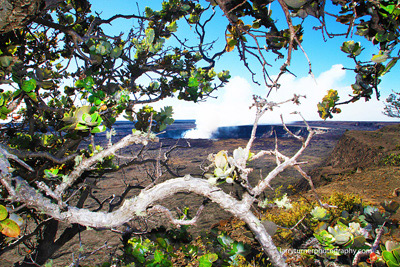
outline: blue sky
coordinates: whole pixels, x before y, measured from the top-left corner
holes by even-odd
[[[274,92],[268,100],[277,101],[292,97],[293,93],[306,94],[307,98],[301,106],[287,105],[265,117],[263,123],[277,122],[280,112],[286,115],[288,121],[295,121],[299,119],[287,114],[293,111],[301,111],[307,120],[319,120],[316,105],[329,89],[338,89],[344,101],[347,95],[351,93],[350,85],[354,82],[354,73],[350,71],[344,71],[342,67],[353,67],[353,61],[340,51],[340,45],[347,40],[360,41],[365,49],[362,53],[367,61],[373,53],[377,53],[379,49],[370,45],[365,39],[355,35],[349,38],[339,37],[324,42],[320,31],[316,31],[311,29],[317,22],[316,18],[308,17],[304,25],[306,29],[302,44],[312,64],[312,68],[315,80],[308,75],[308,64],[301,50],[294,52],[290,70],[298,76],[286,75],[282,78],[282,87],[278,92]],[[215,94],[219,99],[210,99],[206,102],[196,104],[171,99],[155,104],[156,108],[168,105],[174,105],[175,119],[196,119],[199,124],[228,125],[251,124],[254,118],[253,111],[249,111],[253,94],[265,95],[267,91],[265,86],[258,86],[251,82],[251,76],[240,61],[236,50],[226,54],[217,62],[216,70],[230,69],[232,80],[226,87]],[[399,66],[395,66],[383,79],[381,86],[381,97],[379,102],[375,98],[368,102],[361,101],[355,104],[343,106],[343,113],[333,118],[337,120],[366,121],[370,120],[387,121],[391,119],[382,114],[384,106],[383,102],[393,89],[398,91],[399,74]],[[138,7],[143,13],[145,6],[150,6],[155,10],[161,6],[161,1],[149,1],[97,0],[92,2],[92,10],[101,13],[101,17],[107,18],[117,13],[124,14],[138,14]],[[213,23],[209,25],[209,40],[217,39],[217,51],[225,45],[224,34],[227,20],[218,13]],[[109,28],[112,33],[128,32],[133,22],[121,19],[115,22]],[[268,70],[271,75],[276,75],[283,61],[275,61],[275,55],[270,54],[267,59],[274,66]],[[192,29],[183,23],[179,23],[178,34],[182,33],[197,42]],[[275,8],[273,3],[272,9],[278,20],[278,24],[285,26],[286,22],[282,13]],[[332,32],[338,32],[344,28],[338,28],[338,24],[328,18],[328,29]],[[260,68],[254,61],[249,59],[251,65],[255,71]],[[258,75],[258,79],[262,84],[262,77]],[[208,125],[204,128],[214,127],[212,125]]]

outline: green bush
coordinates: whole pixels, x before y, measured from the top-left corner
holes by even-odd
[[[393,153],[387,156],[382,159],[381,159],[380,163],[387,166],[400,166],[400,154],[395,154]]]

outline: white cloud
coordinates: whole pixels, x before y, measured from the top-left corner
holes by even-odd
[[[291,75],[284,75],[280,81],[282,85],[280,89],[271,93],[270,99],[276,102],[288,99],[295,94],[307,95],[301,99],[301,105],[298,106],[285,104],[280,110],[275,111],[261,122],[265,123],[276,121],[281,112],[287,120],[299,120],[299,117],[289,114],[294,111],[300,111],[306,120],[321,120],[317,112],[317,105],[326,94],[328,90],[333,89],[337,90],[342,101],[349,99],[348,95],[351,94],[350,82],[353,76],[346,80],[346,72],[341,65],[333,65],[330,69],[322,73],[314,79],[310,76],[300,78],[296,78]],[[366,103],[363,99],[355,103],[340,106],[342,113],[334,115],[333,120],[352,121],[387,121],[391,119],[382,114],[384,106],[383,102],[378,100],[374,97]],[[344,86],[344,81],[347,84]]]

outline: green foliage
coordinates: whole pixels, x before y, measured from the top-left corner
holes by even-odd
[[[227,151],[221,151],[214,155],[209,155],[209,160],[213,162],[211,165],[215,167],[213,173],[206,173],[205,176],[211,184],[216,184],[220,182],[233,183],[234,181],[238,182],[240,178],[238,171],[233,162],[238,162],[236,163],[245,162],[252,159],[250,158],[255,154],[251,153],[246,154],[245,149],[239,147],[233,151],[232,157],[228,156]]]
[[[0,205],[0,231],[3,235],[14,238],[19,236],[21,231],[18,223],[22,223],[22,218],[19,216],[15,214],[9,214],[6,208],[2,205]]]
[[[218,255],[214,253],[209,253],[204,255],[199,258],[199,267],[211,267],[213,262],[214,262],[218,259]]]
[[[200,249],[204,247],[203,243],[198,244],[198,241],[193,241],[190,236],[186,231],[186,227],[179,230],[173,230],[165,231],[165,229],[160,229],[152,240],[142,237],[134,237],[129,239],[125,247],[124,262],[130,264],[134,263],[143,266],[176,266],[173,264],[179,262],[182,266],[196,261],[201,266],[211,266],[218,258],[217,254],[213,253],[209,253]]]
[[[322,99],[322,102],[317,104],[319,116],[323,119],[331,118],[333,117],[332,113],[340,113],[341,111],[340,109],[336,107],[337,103],[339,100],[338,92],[336,90],[330,89],[332,90],[329,90],[327,95]]]
[[[148,239],[137,238],[133,238],[128,241],[127,247],[125,251],[126,254],[132,256],[135,262],[143,266],[172,266],[172,262],[168,258],[167,254],[172,252],[172,246],[167,244],[166,239],[161,239],[156,243],[152,242]],[[153,257],[149,257],[150,254]]]
[[[280,226],[273,238],[279,242],[292,243],[298,233],[304,239],[314,235],[326,251],[321,256],[328,261],[338,260],[343,256],[342,252],[346,249],[360,250],[369,249],[376,235],[376,231],[381,227],[383,221],[378,220],[376,212],[380,213],[386,224],[385,232],[395,228],[396,224],[391,222],[388,215],[372,206],[361,206],[361,201],[359,197],[349,194],[334,193],[325,201],[330,205],[336,204],[337,208],[327,208],[315,207],[316,203],[306,200],[293,201],[293,207],[289,209],[279,209],[275,207],[268,207],[263,216],[266,220],[262,220],[263,225],[268,220]],[[259,247],[237,240],[243,237],[243,232],[234,233],[238,230],[246,231],[243,223],[233,220],[226,223],[222,221],[219,226],[206,233],[203,237],[193,240],[186,232],[187,228],[166,231],[161,229],[155,233],[151,233],[148,237],[130,239],[127,253],[133,257],[136,264],[154,264],[154,260],[165,260],[166,267],[171,263],[175,266],[193,266],[190,264],[200,264],[200,266],[265,266],[269,263],[258,258],[257,253]],[[305,262],[308,257],[313,257],[311,251],[300,255]],[[302,226],[294,230],[287,230],[300,221]],[[373,261],[382,261],[379,256]],[[386,208],[394,205],[386,203]],[[276,197],[281,198],[279,191]],[[397,211],[395,207],[391,214]],[[132,248],[137,248],[133,253]],[[289,264],[291,260],[289,256],[288,260]],[[249,239],[254,240],[254,236]]]
[[[387,241],[385,244],[385,246],[381,246],[382,253],[382,257],[387,265],[389,267],[396,267],[400,266],[400,246],[399,244],[392,241]]]
[[[175,229],[165,230],[165,228],[156,229],[146,236],[129,238],[125,246],[124,263],[129,264],[134,263],[142,266],[238,266],[246,266],[249,260],[245,258],[252,251],[252,247],[240,241],[232,239],[227,232],[214,229],[195,239],[187,232],[189,226],[185,226]],[[190,218],[189,210],[185,208],[181,217]]]
[[[380,163],[384,165],[391,166],[400,166],[400,154],[396,154],[392,153],[392,154],[386,156],[380,160]]]
[[[137,112],[133,112],[127,111],[125,117],[131,121],[135,121],[136,119],[135,127],[137,130],[147,132],[151,123],[151,131],[155,132],[159,132],[164,130],[167,126],[172,124],[174,121],[172,117],[173,115],[173,110],[171,106],[167,106],[163,108],[158,112],[153,109],[153,107],[147,105],[143,107]],[[135,117],[132,116],[135,115]]]
[[[362,207],[358,206],[355,206],[350,209],[343,210],[341,216],[333,216],[333,220],[327,228],[327,224],[320,224],[318,228],[316,228],[314,235],[323,246],[330,251],[325,255],[334,258],[342,255],[336,249],[341,248],[364,249],[368,249],[370,245],[368,245],[375,237],[377,230],[381,228],[384,223],[386,223],[384,230],[387,231],[393,227],[392,222],[389,220],[390,214],[395,213],[399,206],[397,203],[387,203],[382,206],[386,209],[391,210],[391,213],[387,212],[383,212],[376,208],[371,206]],[[346,207],[350,204],[343,203],[342,207]]]
[[[318,206],[317,206],[311,211],[311,215],[316,219],[322,221],[328,220],[330,217],[330,215],[326,209]]]
[[[355,57],[361,54],[362,48],[360,42],[355,43],[354,41],[347,41],[345,42],[344,42],[340,49],[345,53],[349,54],[349,57]]]
[[[13,113],[13,121],[2,128],[2,143],[18,149],[26,149],[32,151],[47,151],[62,157],[78,152],[78,158],[88,157],[94,153],[87,145],[84,149],[78,144],[112,127],[118,117],[124,114],[134,122],[137,130],[160,132],[173,122],[173,114],[172,107],[167,107],[155,112],[150,104],[169,97],[177,97],[183,100],[196,102],[208,98],[212,92],[225,84],[230,78],[228,71],[222,71],[217,74],[212,67],[203,66],[202,56],[198,49],[179,45],[175,47],[165,46],[165,41],[178,31],[179,21],[188,20],[195,24],[204,10],[199,4],[189,1],[170,0],[163,3],[160,10],[145,9],[146,17],[133,19],[131,32],[124,35],[112,36],[105,27],[105,18],[91,11],[89,1],[63,1],[44,10],[40,19],[52,21],[35,27],[27,26],[19,30],[1,34],[0,43],[0,86],[7,85],[7,90],[0,91],[0,119],[7,120]],[[46,182],[57,183],[60,173],[54,173],[58,166],[41,159],[34,164],[38,174],[37,179],[42,179]],[[102,170],[111,166],[109,159],[104,159],[103,163],[96,166]],[[67,175],[75,165],[70,163],[65,165],[62,175]],[[149,83],[139,81],[139,77],[153,77]],[[39,164],[46,164],[46,168],[40,169]],[[203,48],[202,52],[208,52],[208,48]],[[48,17],[49,13],[54,14],[52,18]],[[140,27],[136,28],[136,23],[140,23]]]
[[[333,208],[324,208],[317,206],[315,202],[305,201],[300,199],[297,201],[292,201],[293,208],[289,210],[279,210],[270,206],[264,211],[262,223],[268,221],[278,224],[278,229],[273,237],[274,240],[285,246],[289,243],[294,244],[298,241],[295,236],[301,236],[302,240],[308,239],[310,235],[315,237],[318,241],[320,245],[307,247],[308,250],[301,254],[302,262],[308,266],[311,266],[315,259],[315,254],[321,247],[325,250],[323,254],[318,254],[318,257],[323,258],[326,264],[327,261],[352,262],[353,254],[344,254],[345,249],[351,249],[354,251],[365,249],[370,249],[372,244],[376,237],[377,232],[384,223],[383,230],[385,234],[397,229],[397,222],[390,219],[390,216],[396,212],[400,205],[394,201],[382,203],[380,209],[372,206],[363,206],[360,198],[352,194],[335,193],[322,201]],[[379,255],[371,254],[369,262],[384,262]],[[389,254],[385,252],[386,261],[393,260],[393,253]],[[289,254],[286,262],[297,261],[299,257],[291,258]],[[303,225],[295,230],[290,228],[299,222]],[[360,261],[361,266],[368,266],[366,262]],[[386,250],[383,246],[382,251]]]
[[[89,131],[93,134],[102,132],[106,130],[105,126],[101,124],[103,120],[98,112],[93,112],[93,108],[89,106],[83,106],[69,113],[65,113],[63,120],[65,123],[67,125],[60,130],[64,130]]]
[[[362,49],[361,44],[353,41],[347,41],[343,43],[341,50],[349,55],[355,62],[356,82],[352,85],[353,93],[350,100],[342,103],[356,102],[363,97],[367,102],[375,92],[378,99],[379,97],[378,86],[380,82],[380,78],[390,71],[397,62],[400,57],[390,55],[396,51],[395,47],[398,42],[399,35],[399,21],[398,19],[400,11],[396,1],[389,0],[375,3],[370,2],[366,2],[361,5],[357,5],[357,16],[363,16],[362,14],[371,16],[371,20],[361,20],[357,26],[357,30],[356,34],[362,36],[376,44],[378,44],[380,49],[377,55],[373,55],[370,62],[363,62],[355,58],[360,55]],[[342,15],[338,17],[338,22],[345,24],[355,19],[352,9],[352,3],[347,2],[341,4],[341,11]],[[322,117],[326,113],[320,113],[321,118],[326,118],[331,116]],[[376,12],[370,12],[370,10],[376,10]],[[375,23],[379,22],[379,26]],[[335,103],[335,106],[339,103]]]
[[[0,93],[0,119],[5,120],[7,119],[9,113],[10,115],[11,111],[11,110],[7,108],[7,107],[9,103],[12,99],[12,95],[11,91],[7,91],[7,92]]]
[[[2,125],[0,135],[2,144],[25,152],[47,152],[62,159],[74,155],[66,164],[57,164],[45,157],[23,159],[35,169],[30,173],[11,160],[12,168],[31,185],[42,183],[52,190],[85,159],[95,155],[104,149],[96,143],[95,136],[113,126],[117,118],[125,114],[136,126],[132,134],[156,138],[152,132],[162,131],[173,122],[173,108],[168,106],[156,112],[151,103],[171,97],[193,102],[204,101],[216,90],[228,82],[231,77],[228,70],[219,70],[217,59],[225,52],[232,51],[236,48],[248,69],[247,55],[255,55],[262,66],[264,77],[268,80],[265,68],[268,64],[261,55],[264,50],[275,53],[279,59],[285,58],[283,54],[288,50],[288,55],[302,43],[304,23],[289,28],[279,26],[266,2],[250,0],[228,8],[227,18],[226,45],[212,56],[215,43],[205,43],[200,29],[205,29],[204,8],[196,1],[163,0],[160,10],[156,10],[146,7],[143,14],[132,16],[130,22],[132,31],[114,37],[106,26],[118,19],[127,19],[130,15],[106,18],[92,11],[88,1],[75,1],[65,0],[53,5],[44,5],[36,17],[28,18],[32,23],[0,34],[0,120],[8,120],[14,114],[10,123]],[[346,25],[356,26],[357,33],[379,46],[379,51],[366,62],[359,60],[362,49],[361,44],[350,41],[343,44],[341,49],[355,62],[356,82],[352,85],[353,93],[351,102],[361,99],[369,100],[374,92],[378,93],[380,78],[391,70],[397,63],[399,56],[395,55],[399,37],[399,7],[397,1],[333,1],[342,10],[337,14],[337,22]],[[366,209],[357,219],[352,212],[347,211],[351,216],[341,216],[339,221],[336,211],[328,209],[329,217],[319,210],[313,212],[314,218],[309,214],[315,205],[292,203],[293,208],[271,212],[276,217],[267,219],[278,225],[292,226],[305,215],[304,223],[312,231],[322,228],[325,223],[331,225],[326,232],[342,242],[354,225],[350,218],[363,227],[368,224],[375,226],[388,219],[388,214]],[[213,240],[218,243],[217,252],[212,252],[203,245],[193,243],[180,249],[181,253],[205,266],[212,264],[220,266],[233,264],[243,257],[247,248],[238,241],[226,237],[224,233],[219,233]],[[138,264],[152,266],[171,265],[177,258],[170,248],[170,238],[160,237],[159,241],[142,239],[131,240],[129,253]],[[222,150],[211,160],[215,167],[207,177],[212,184],[240,182],[237,168],[231,162],[240,161],[246,164],[253,156],[239,148],[230,156]],[[111,156],[98,161],[93,169],[87,170],[58,200],[59,204],[82,192],[76,188],[83,184],[87,176],[101,174],[116,167]],[[293,16],[304,18],[310,15],[324,21],[324,2],[287,1],[289,10]],[[338,112],[339,97],[336,91],[331,90],[317,107],[322,118],[331,118],[333,113]],[[200,43],[194,45],[182,40],[169,42],[169,38],[182,37],[177,32],[182,23],[187,23],[199,36]],[[10,214],[5,218],[4,208],[2,214],[3,229],[12,229],[12,220]],[[289,207],[287,196],[281,196],[270,203]],[[291,230],[281,229],[276,234],[289,240]],[[39,224],[48,218],[35,213],[35,221]],[[355,206],[349,199],[347,206],[336,210],[349,210]],[[287,62],[281,69],[285,73],[291,62]],[[255,35],[261,38],[254,48]],[[358,236],[351,232],[352,239],[357,240]],[[219,6],[215,1],[211,1],[212,6]],[[343,247],[348,241],[342,244],[331,243]]]

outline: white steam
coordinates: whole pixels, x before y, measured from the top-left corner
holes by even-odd
[[[187,132],[184,137],[187,138],[210,138],[212,133],[220,127],[225,126],[247,125],[252,124],[252,120],[254,120],[254,111],[249,109],[252,102],[252,92],[250,84],[243,78],[239,77],[235,77],[221,90],[222,94],[218,99],[214,100],[209,99],[206,103],[202,103],[196,106],[194,110],[194,114],[196,122],[196,129]]]
[[[267,89],[262,88],[252,88],[252,86],[248,81],[241,77],[233,77],[227,85],[219,91],[218,99],[209,99],[205,102],[195,104],[191,103],[182,103],[182,101],[168,100],[172,102],[162,102],[160,106],[169,105],[174,105],[175,119],[196,119],[196,129],[190,131],[186,133],[185,138],[210,138],[211,134],[220,127],[227,126],[252,125],[255,117],[255,109],[249,109],[253,102],[253,94],[257,94],[261,96],[266,95]],[[290,115],[294,111],[300,111],[307,121],[320,120],[317,111],[317,105],[330,88],[338,90],[342,100],[346,100],[351,92],[349,85],[352,82],[345,81],[347,86],[343,85],[346,73],[346,71],[342,69],[342,65],[334,65],[328,70],[322,73],[314,79],[310,76],[299,78],[289,75],[283,75],[280,80],[281,86],[279,90],[271,92],[268,100],[278,102],[290,99],[295,94],[307,95],[301,99],[301,105],[285,104],[271,112],[266,113],[260,122],[262,124],[273,124],[280,123],[280,114],[283,114],[285,122],[298,121],[302,119],[297,115]],[[334,116],[334,120],[363,121],[386,121],[390,119],[382,114],[384,104],[376,99],[372,99],[367,102],[361,101],[352,104],[341,106],[342,113]]]

